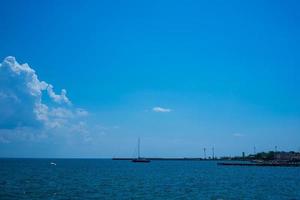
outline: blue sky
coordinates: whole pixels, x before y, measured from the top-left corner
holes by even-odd
[[[1,82],[0,109],[2,123],[0,123],[0,156],[11,157],[94,157],[133,156],[138,136],[142,138],[142,154],[146,156],[203,156],[202,149],[214,147],[217,155],[240,155],[242,151],[252,153],[255,144],[257,151],[272,150],[276,144],[280,150],[298,150],[300,146],[300,71],[299,64],[300,24],[299,3],[295,1],[114,1],[63,1],[2,1],[0,16],[0,54],[1,62],[8,56],[14,56],[19,64],[28,63],[40,80],[53,85],[53,94],[48,86],[40,87],[42,103],[48,107],[47,120],[38,118],[26,103],[29,98],[17,92],[26,79],[12,81],[4,78],[6,74],[0,71]],[[64,117],[64,126],[53,129],[45,126],[62,121],[55,111],[62,111],[70,114],[71,118]],[[7,91],[23,101],[11,107]],[[71,105],[61,105],[66,102],[61,89],[67,90],[66,98],[71,101]],[[10,110],[5,108],[15,109],[15,114],[24,109],[24,114],[8,115]],[[75,115],[80,108],[87,113],[84,117]]]

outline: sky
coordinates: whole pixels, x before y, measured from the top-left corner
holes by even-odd
[[[141,137],[141,155],[148,157],[203,157],[203,148],[207,148],[207,156],[211,155],[211,149],[214,148],[216,156],[237,155],[253,153],[255,147],[257,151],[274,150],[275,145],[280,150],[289,150],[300,151],[300,20],[300,3],[296,1],[220,1],[81,1],[30,1],[1,0],[0,26],[0,157],[48,157],[93,158],[127,157],[136,156],[137,139]]]

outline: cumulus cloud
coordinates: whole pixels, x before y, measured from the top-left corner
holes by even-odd
[[[152,110],[152,111],[157,112],[163,112],[161,113],[171,112],[172,110],[168,108],[157,107],[153,107]]]
[[[71,102],[67,96],[67,93],[65,89],[61,90],[60,94],[55,93],[53,85],[39,79],[35,71],[27,64],[19,64],[14,57],[10,56],[4,59],[0,66],[0,129],[19,129],[23,127],[42,128],[47,128],[60,127],[69,120],[78,117],[86,116],[89,113],[83,109],[80,109],[72,107]],[[48,101],[43,101],[43,99],[48,99]]]
[[[63,89],[61,90],[61,94],[59,95],[54,92],[53,87],[50,83],[47,87],[47,91],[50,98],[57,103],[61,103],[59,104],[65,103],[69,105],[71,104],[70,100],[67,98],[66,93],[67,93],[65,89]]]

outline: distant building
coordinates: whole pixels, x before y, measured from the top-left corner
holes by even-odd
[[[289,161],[300,161],[300,153],[296,152],[279,152],[275,153],[275,158],[276,160]]]

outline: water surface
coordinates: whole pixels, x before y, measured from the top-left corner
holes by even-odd
[[[147,164],[143,163],[133,163],[129,161],[117,161],[101,159],[0,159],[0,200],[13,199],[82,199],[86,200],[91,199],[231,199],[268,199],[272,200],[281,199],[300,199],[300,168],[274,167],[250,167],[228,166],[217,166],[215,161],[153,161]],[[50,165],[51,161],[58,165]]]

